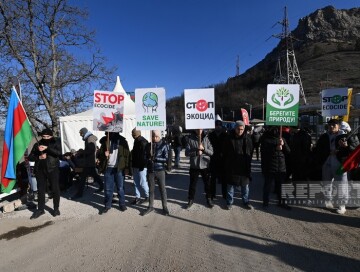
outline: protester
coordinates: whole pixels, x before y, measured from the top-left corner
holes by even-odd
[[[257,161],[259,161],[260,155],[260,140],[264,130],[263,129],[261,126],[255,126],[255,127],[252,132],[251,137],[253,145],[253,150],[252,154],[255,150],[256,154]]]
[[[182,149],[182,127],[180,126],[175,126],[177,127],[173,127],[171,131],[171,145],[174,150],[175,158],[175,160],[174,167],[177,168],[179,167],[180,159],[180,153]]]
[[[154,130],[152,133],[152,145],[150,142],[147,146],[146,152],[147,162],[147,168],[149,187],[149,205],[146,211],[141,215],[146,215],[150,213],[154,210],[153,206],[154,202],[155,188],[155,181],[158,184],[160,191],[161,198],[163,210],[164,215],[169,215],[169,211],[167,207],[167,195],[165,185],[165,163],[167,162],[168,156],[169,147],[164,140],[161,139],[161,132],[158,130]]]
[[[290,157],[291,168],[292,178],[294,185],[298,182],[308,181],[311,165],[310,166],[312,148],[312,144],[311,131],[307,128],[299,128],[292,136],[290,142],[290,146],[291,150]]]
[[[124,211],[127,209],[125,203],[124,180],[125,174],[128,174],[130,165],[130,152],[128,144],[126,139],[118,133],[112,132],[106,132],[106,136],[102,137],[100,141],[101,146],[98,153],[99,153],[98,157],[99,163],[98,169],[100,173],[104,174],[104,200],[105,208],[99,213],[102,214],[107,213],[111,208],[114,190],[114,184],[116,187],[118,192],[119,200],[119,207],[120,211]]]
[[[241,192],[243,204],[246,209],[252,210],[253,206],[249,202],[249,184],[251,176],[251,163],[252,157],[251,157],[253,148],[252,143],[251,136],[245,132],[245,123],[242,121],[236,121],[234,130],[230,132],[229,137],[227,137],[224,143],[223,152],[225,170],[225,174],[227,182],[227,196],[226,201],[228,210],[231,210],[234,200],[234,189],[241,189]]]
[[[215,120],[215,128],[209,135],[209,139],[211,144],[213,148],[213,154],[210,161],[210,170],[211,174],[210,181],[211,199],[214,200],[216,197],[216,186],[218,181],[221,186],[222,197],[226,200],[227,190],[227,185],[226,180],[224,177],[224,166],[222,146],[227,135],[226,130],[223,128],[221,120]]]
[[[48,182],[51,186],[53,201],[53,210],[52,214],[54,217],[60,215],[59,207],[60,203],[59,173],[59,159],[61,156],[61,146],[59,141],[53,137],[53,132],[49,129],[44,129],[41,133],[41,139],[36,143],[35,143],[29,156],[29,160],[35,161],[34,171],[36,178],[37,182],[38,194],[38,206],[36,211],[32,215],[29,219],[35,219],[46,213],[45,212],[45,195]]]
[[[354,133],[353,135],[351,132],[351,128],[349,124],[347,122],[343,121],[340,124],[340,130],[342,130],[346,135],[347,133],[346,137],[349,138],[348,141],[349,146],[350,150],[351,151],[355,150],[355,149],[359,144],[359,136]],[[348,180],[359,180],[359,178],[357,177],[360,172],[360,168],[358,167],[348,172]],[[343,158],[342,161],[344,160]]]
[[[77,154],[78,158],[78,166],[82,169],[79,174],[80,175],[79,182],[77,187],[77,191],[70,199],[74,200],[82,197],[85,187],[87,177],[93,177],[94,181],[99,184],[99,189],[95,192],[101,192],[104,187],[103,183],[95,168],[96,164],[95,153],[96,155],[96,145],[97,137],[91,133],[88,129],[84,127],[84,128],[80,129],[79,133],[85,143],[85,147],[84,150],[78,150]]]
[[[141,131],[134,128],[132,131],[132,136],[134,140],[133,148],[131,152],[131,156],[132,160],[131,164],[133,171],[133,176],[135,188],[135,199],[131,204],[136,205],[134,204],[147,203],[149,200],[149,189],[148,184],[146,178],[147,175],[146,146],[149,142],[141,135]],[[144,195],[144,199],[141,201],[141,191]]]
[[[191,132],[193,133],[188,137],[187,141],[187,145],[185,151],[186,156],[190,157],[190,181],[188,195],[188,202],[187,207],[188,209],[193,205],[196,188],[197,181],[200,173],[203,180],[207,203],[208,207],[211,208],[214,206],[213,202],[211,198],[210,181],[210,173],[209,168],[210,162],[210,158],[213,154],[213,149],[208,136],[204,134],[202,129],[198,129]]]
[[[264,208],[268,207],[269,203],[270,193],[272,186],[273,182],[275,182],[275,191],[277,195],[278,202],[278,206],[288,209],[290,208],[281,197],[281,185],[285,183],[286,179],[286,167],[285,154],[290,154],[290,149],[285,139],[280,137],[279,130],[277,127],[272,127],[264,132],[263,136],[261,140],[261,162],[262,172],[264,176],[263,199],[263,206]]]
[[[349,197],[347,172],[339,173],[338,171],[342,164],[342,163],[350,153],[359,143],[357,138],[347,136],[340,128],[340,121],[336,119],[330,119],[328,122],[328,131],[321,135],[316,145],[315,152],[316,160],[321,167],[322,173],[322,180],[326,188],[326,192],[325,196],[326,200],[325,203],[326,207],[330,209],[334,208],[333,201],[333,186],[335,186],[337,190],[337,200],[340,204],[336,211],[339,214],[345,214],[346,210],[346,206]]]

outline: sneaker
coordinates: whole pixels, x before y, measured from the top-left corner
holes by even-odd
[[[154,208],[152,207],[148,207],[142,214],[142,216],[148,215],[150,213],[154,211]]]
[[[107,213],[110,209],[111,208],[106,207],[102,210],[101,210],[99,214],[103,214]]]
[[[127,208],[125,205],[121,205],[120,207],[120,211],[124,212],[125,210],[126,212]]]
[[[207,202],[207,204],[209,208],[213,208],[214,206],[213,202],[210,197],[209,199],[208,197]]]
[[[254,210],[254,208],[251,204],[247,203],[249,204],[245,204],[244,207],[245,209],[250,210]]]
[[[187,209],[189,209],[193,204],[193,200],[189,200],[187,205],[186,208]]]
[[[129,204],[134,205],[139,204],[140,203],[140,199],[138,198],[136,198]]]
[[[342,215],[346,213],[346,210],[345,205],[340,205],[338,209],[337,208],[336,213],[341,214]]]
[[[144,204],[149,202],[149,197],[145,197],[140,203],[140,204]]]
[[[334,209],[333,203],[330,201],[325,201],[325,207],[328,209]]]
[[[227,210],[231,210],[232,209],[232,205],[231,204],[227,204],[226,207]]]
[[[54,216],[52,217],[60,216],[60,212],[59,209],[55,209],[57,210],[54,210],[52,214]]]
[[[40,210],[36,210],[32,215],[30,218],[31,219],[36,219],[42,215],[46,214],[45,213],[45,212]]]
[[[33,199],[34,201],[38,201],[38,192],[36,191],[34,191],[33,195]]]

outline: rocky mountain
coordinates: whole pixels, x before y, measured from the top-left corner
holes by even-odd
[[[360,89],[360,8],[354,8],[346,10],[341,10],[328,6],[314,12],[306,17],[300,19],[297,26],[292,32],[294,51],[304,90],[307,104],[316,104],[320,102],[319,92],[323,89],[341,87],[353,87],[356,94]],[[253,109],[253,117],[262,118],[262,102],[266,95],[266,85],[273,82],[278,58],[283,50],[283,43],[280,41],[277,47],[267,54],[264,59],[241,75],[227,79],[225,83],[215,85],[216,107],[216,112],[228,120],[232,120],[232,111],[236,112],[235,120],[241,107],[250,108],[245,103],[251,104]],[[177,121],[183,122],[183,97],[168,100],[167,107]]]

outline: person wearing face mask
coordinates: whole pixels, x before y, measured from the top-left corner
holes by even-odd
[[[221,186],[222,197],[226,200],[227,190],[227,186],[226,181],[224,177],[224,168],[222,148],[223,143],[227,136],[226,130],[223,128],[221,120],[215,120],[215,128],[208,136],[211,144],[213,148],[213,154],[210,160],[210,171],[211,175],[210,182],[211,198],[213,201],[216,197],[216,187],[217,181]]]
[[[49,183],[51,187],[53,199],[53,210],[52,214],[54,217],[60,215],[59,207],[60,201],[59,172],[59,159],[61,156],[61,146],[59,141],[53,137],[53,132],[49,129],[44,129],[40,134],[41,138],[33,147],[31,152],[29,156],[29,161],[35,161],[34,171],[36,178],[37,182],[38,194],[38,205],[37,209],[29,219],[35,219],[46,213],[45,212],[45,195],[46,191],[47,183]]]

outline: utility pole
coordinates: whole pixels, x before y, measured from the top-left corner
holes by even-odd
[[[240,68],[239,55],[237,55],[236,68],[236,76],[239,76],[240,72]]]
[[[274,84],[299,84],[300,88],[300,98],[302,98],[305,106],[307,103],[301,79],[295,56],[295,52],[293,48],[293,38],[289,29],[289,24],[287,14],[287,9],[285,5],[284,12],[284,19],[278,23],[282,25],[282,33],[277,35],[272,35],[275,37],[280,39],[280,46],[281,46],[276,67],[274,78]]]

